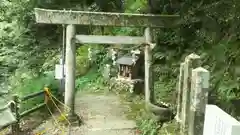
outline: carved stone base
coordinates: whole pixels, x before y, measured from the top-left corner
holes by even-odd
[[[153,104],[149,102],[150,103],[146,103],[146,106],[147,110],[153,114],[153,119],[155,119],[155,120],[163,122],[168,121],[174,119],[174,116],[172,110],[168,107],[164,105],[160,104]]]
[[[64,121],[65,126],[66,125],[69,125],[69,121],[70,123],[71,126],[81,126],[82,122],[83,124],[81,117],[74,113],[75,114],[68,115],[66,116],[68,120],[68,121]]]
[[[144,85],[143,80],[139,79],[128,79],[120,77],[121,78],[111,78],[110,83],[110,89],[117,88],[117,89],[121,88],[125,90],[127,90],[131,93],[136,93],[138,94],[143,92],[143,89],[141,88],[144,88],[143,83]]]

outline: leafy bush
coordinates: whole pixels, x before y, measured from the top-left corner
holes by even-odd
[[[158,87],[162,87],[156,90],[159,98],[164,99],[165,92],[169,93],[169,89],[174,94],[176,84],[177,80],[175,79],[177,76],[180,63],[184,58],[186,56],[193,52],[197,53],[202,57],[203,67],[209,70],[211,75],[210,103],[217,104],[226,111],[236,116],[236,110],[237,106],[232,103],[237,101],[239,97],[238,69],[239,65],[238,59],[239,55],[239,36],[238,32],[239,24],[237,21],[239,17],[237,10],[240,6],[239,4],[232,0],[228,1],[211,1],[201,2],[197,0],[192,0],[190,1],[180,3],[178,7],[181,15],[181,24],[179,28],[171,29],[162,29],[158,34],[158,44],[154,51],[155,67],[155,78]]]
[[[139,127],[141,135],[158,135],[159,130],[161,127],[161,125],[155,121],[151,119],[143,119],[141,122],[140,120]]]
[[[81,90],[85,88],[87,85],[90,85],[94,83],[96,84],[99,80],[101,76],[100,72],[97,72],[99,71],[95,68],[91,68],[86,74],[85,76],[79,77],[76,81],[76,86],[77,90]]]

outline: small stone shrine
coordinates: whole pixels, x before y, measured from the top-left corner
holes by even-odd
[[[138,75],[138,71],[139,67],[140,66],[138,61],[139,59],[139,57],[136,57],[134,61],[132,56],[123,56],[118,59],[117,59],[116,63],[118,64],[118,78],[133,80],[131,79],[137,79]]]
[[[129,87],[130,85],[130,92],[133,93],[131,92],[138,90],[136,91],[141,91],[140,89],[144,87],[142,87],[143,81],[141,75],[139,74],[141,69],[140,65],[141,65],[142,60],[141,53],[138,49],[137,51],[132,51],[132,56],[130,55],[125,55],[121,57],[116,60],[116,65],[118,66],[118,70],[117,77],[114,79],[116,84],[120,84],[122,86],[123,83],[128,85]]]

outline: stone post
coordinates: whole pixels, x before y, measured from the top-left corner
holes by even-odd
[[[204,117],[206,105],[208,102],[208,96],[209,84],[209,80],[210,76],[209,71],[201,67],[197,68],[192,70],[192,75],[191,94],[191,103],[189,117],[189,124],[188,135],[203,135],[204,121]]]
[[[184,62],[180,64],[179,75],[179,77],[177,89],[177,113],[176,118],[177,122],[181,122],[181,113],[182,109],[181,111],[182,105],[182,97],[183,87],[183,83],[184,75],[183,77],[184,67]]]
[[[193,69],[199,66],[200,62],[200,56],[197,55],[193,53],[189,55],[185,58],[184,71],[183,89],[182,96],[182,104],[181,117],[180,132],[182,135],[186,135],[188,127],[188,123],[189,115],[188,117],[190,105],[190,93],[191,79],[190,81],[191,73],[192,69]]]

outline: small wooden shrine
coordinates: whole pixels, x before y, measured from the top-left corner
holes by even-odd
[[[123,56],[118,59],[117,59],[116,63],[118,64],[118,70],[119,68],[118,74],[118,78],[122,78],[131,80],[136,79],[137,79],[139,75],[138,75],[140,63],[139,65],[139,58],[137,55],[133,60],[133,57],[131,56]]]

